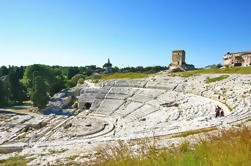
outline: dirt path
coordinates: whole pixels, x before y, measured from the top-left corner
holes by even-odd
[[[31,111],[30,111],[32,108],[32,104],[28,102],[24,103],[24,104],[19,106],[15,106],[0,108],[0,114],[9,113],[7,112],[12,113],[10,112],[17,113],[31,113]]]

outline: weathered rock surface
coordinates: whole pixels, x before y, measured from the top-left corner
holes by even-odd
[[[52,115],[34,114],[26,114],[22,115],[10,114],[5,114],[1,116],[0,127],[0,149],[6,149],[6,143],[11,143],[10,153],[18,142],[23,142],[22,151],[17,153],[21,155],[30,154],[36,156],[42,153],[48,153],[47,158],[37,157],[31,164],[40,163],[46,165],[48,162],[53,164],[56,158],[64,158],[73,155],[66,152],[60,155],[50,155],[48,150],[76,149],[76,147],[82,147],[90,151],[80,152],[84,155],[90,154],[94,152],[93,147],[101,142],[136,139],[154,136],[158,136],[217,126],[227,126],[241,122],[251,117],[251,75],[231,75],[227,78],[221,81],[206,84],[205,81],[208,77],[212,78],[220,75],[218,74],[194,76],[188,78],[176,77],[172,77],[165,75],[158,75],[150,77],[146,79],[121,79],[104,81],[97,84],[92,84],[89,82],[68,92],[63,92],[58,94],[52,98],[50,103],[43,113]],[[216,106],[220,106],[225,111],[225,117],[215,118],[215,110]],[[78,99],[78,111],[72,108],[64,109],[74,99]],[[6,158],[12,155],[13,153],[1,155],[1,158]],[[65,116],[64,111],[70,113]],[[75,112],[80,112],[77,116]],[[43,163],[43,158],[47,161]]]

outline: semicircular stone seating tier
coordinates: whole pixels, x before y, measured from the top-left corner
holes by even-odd
[[[169,134],[215,126],[232,123],[250,117],[250,95],[243,97],[237,92],[246,93],[250,93],[250,76],[243,77],[232,75],[228,78],[224,80],[209,84],[204,83],[208,77],[216,77],[220,75],[205,75],[187,78],[177,77],[170,77],[156,76],[145,79],[133,80],[126,79],[112,80],[100,83],[101,88],[97,92],[91,108],[94,112],[94,114],[100,114],[111,117],[117,118],[114,135],[116,137],[143,137],[151,134],[160,135]],[[220,118],[215,118],[215,110],[216,106],[220,106],[225,111],[225,116]],[[229,105],[234,109],[230,113]],[[242,85],[236,86],[233,85],[237,83]]]
[[[223,80],[206,84],[205,81],[209,77],[211,78],[221,76],[218,74],[212,74],[208,75],[192,76],[187,78],[164,76],[160,75],[142,79],[122,79],[103,81],[94,85],[89,83],[79,89],[75,92],[70,92],[59,94],[51,105],[56,104],[56,109],[52,111],[49,106],[50,112],[62,110],[64,103],[74,97],[78,98],[78,107],[84,111],[75,116],[49,115],[34,114],[20,115],[9,114],[5,116],[2,122],[6,122],[5,125],[0,124],[0,144],[7,142],[24,142],[29,144],[38,146],[68,144],[84,141],[98,141],[124,139],[132,139],[171,134],[216,126],[226,125],[230,125],[241,122],[251,117],[251,75],[231,75],[227,78]],[[216,118],[215,113],[216,106],[220,106],[225,111],[225,116]]]

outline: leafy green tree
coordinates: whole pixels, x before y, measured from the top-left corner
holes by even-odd
[[[71,80],[67,80],[66,82],[66,86],[67,88],[71,88],[75,86],[77,84],[75,83]]]
[[[84,83],[84,79],[82,78],[80,78],[77,83],[79,84],[83,84]]]
[[[80,78],[85,79],[85,75],[81,74],[77,74],[70,79],[73,81],[76,85],[77,83]]]
[[[33,106],[38,107],[40,109],[44,108],[48,102],[49,100],[49,96],[47,94],[47,89],[44,79],[40,76],[39,75],[37,71],[36,70],[33,74],[33,85],[34,85],[32,89],[31,99],[33,103]]]
[[[32,83],[33,77],[33,73],[35,72],[39,72],[36,74],[42,78],[45,84],[50,95],[51,96],[58,92],[64,88],[64,79],[59,69],[54,69],[51,67],[43,65],[36,64],[34,65],[33,65],[26,67],[22,81],[25,85],[27,87],[28,95],[31,96],[33,85],[33,81]]]
[[[36,65],[27,66],[24,73],[24,77],[23,77],[22,81],[26,87],[28,92],[29,97],[30,96],[32,92],[33,84],[33,79],[34,81],[33,76],[35,71],[36,72],[43,78],[47,78],[50,73],[48,68],[46,68],[46,66],[38,64],[34,64]]]
[[[75,75],[79,73],[78,67],[71,67],[68,69],[67,78],[70,79]]]
[[[54,81],[51,86],[50,91],[50,95],[52,96],[56,93],[60,92],[61,90],[65,88],[65,81],[64,79],[61,75],[57,75],[54,79]]]

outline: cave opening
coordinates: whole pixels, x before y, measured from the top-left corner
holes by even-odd
[[[85,109],[90,109],[91,107],[91,103],[85,103],[84,107],[85,105]]]

